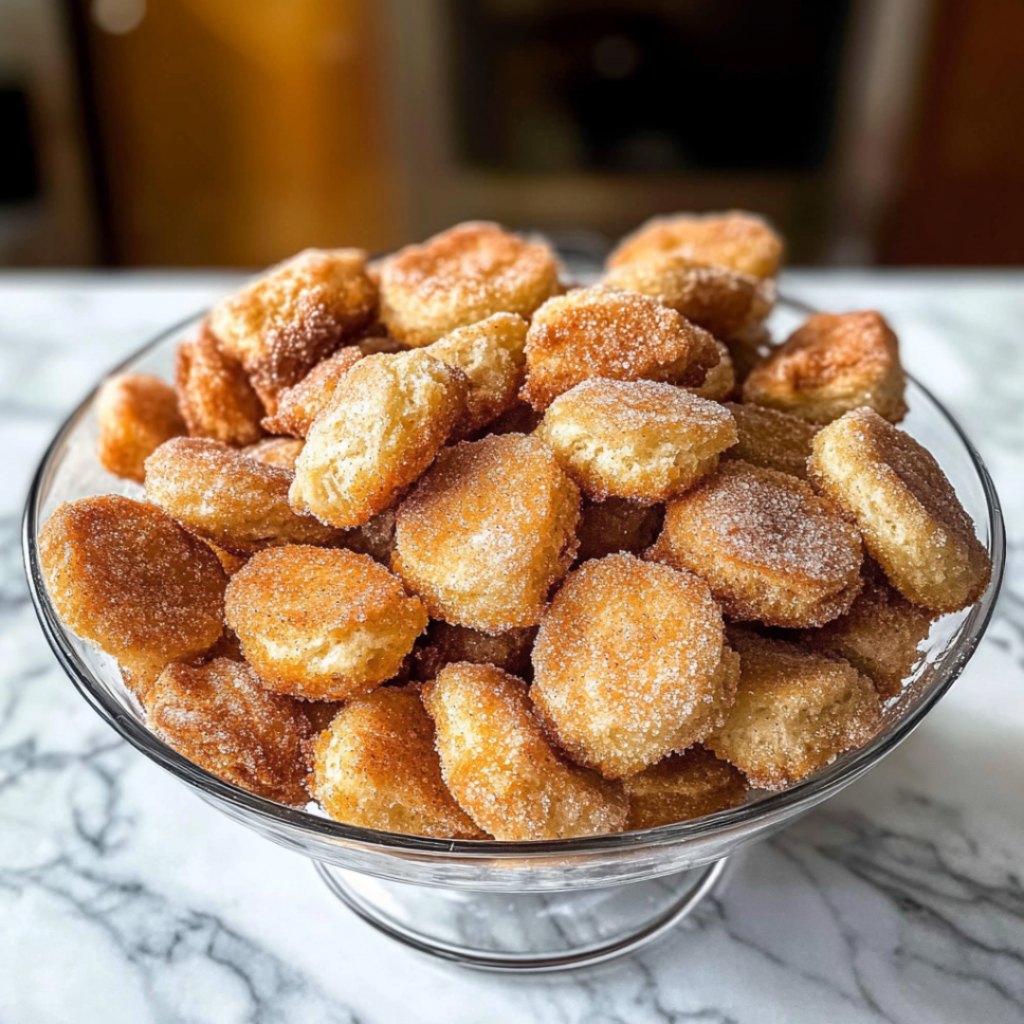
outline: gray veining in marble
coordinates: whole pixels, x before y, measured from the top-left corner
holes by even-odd
[[[825,309],[881,308],[899,331],[908,367],[950,406],[987,461],[1003,499],[1011,546],[1006,582],[991,630],[963,677],[920,729],[880,767],[813,815],[740,858],[719,895],[660,945],[618,964],[562,977],[507,980],[436,965],[385,940],[333,902],[307,862],[234,825],[118,740],[85,705],[58,668],[35,622],[22,577],[17,531],[30,473],[56,425],[101,373],[153,333],[210,302],[232,279],[210,275],[0,275],[0,449],[4,454],[4,486],[0,490],[0,1024],[195,1022],[541,1022],[745,1024],[752,1022],[1018,1022],[1024,1020],[1024,309],[1023,274],[793,274],[786,289]]]

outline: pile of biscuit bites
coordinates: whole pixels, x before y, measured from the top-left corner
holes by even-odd
[[[108,380],[99,394],[99,458],[110,472],[145,484],[144,501],[110,494],[62,504],[44,526],[39,545],[50,593],[68,628],[116,658],[156,734],[199,766],[243,788],[292,806],[314,799],[335,819],[370,828],[445,838],[553,839],[640,829],[681,821],[744,802],[749,787],[782,789],[870,739],[880,727],[880,703],[897,695],[935,618],[975,603],[989,583],[989,556],[934,458],[902,430],[904,379],[895,334],[876,311],[814,316],[778,346],[766,333],[783,243],[759,217],[734,214],[661,218],[644,225],[613,252],[600,285],[571,287],[548,246],[487,223],[466,223],[371,266],[357,250],[306,251],[221,302],[178,351],[175,385],[132,373]]]

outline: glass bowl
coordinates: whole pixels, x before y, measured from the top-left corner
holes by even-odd
[[[225,814],[276,842],[313,859],[332,892],[371,924],[418,949],[468,966],[511,971],[552,970],[605,960],[649,942],[687,914],[722,874],[725,858],[789,824],[861,777],[911,733],[956,679],[975,650],[990,619],[1004,568],[1004,533],[998,498],[982,461],[952,417],[923,386],[909,380],[905,428],[934,454],[953,484],[994,562],[991,587],[975,606],[937,621],[923,647],[918,667],[900,695],[884,707],[884,727],[872,741],[783,792],[753,791],[745,804],[695,820],[634,833],[540,842],[452,841],[380,832],[336,822],[315,811],[285,807],[236,787],[204,771],[165,744],[147,728],[141,707],[123,684],[115,662],[68,632],[54,609],[41,574],[37,541],[41,525],[60,502],[108,492],[141,497],[142,488],[104,473],[95,456],[97,428],[94,390],[60,428],[43,458],[28,495],[23,532],[24,555],[34,607],[51,648],[85,699],[122,737]],[[147,372],[170,379],[175,346],[198,323],[199,316],[166,331],[113,371]],[[777,337],[808,311],[800,302],[782,302],[771,323]]]

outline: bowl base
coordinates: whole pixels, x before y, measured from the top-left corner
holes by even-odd
[[[383,880],[315,861],[315,867],[331,891],[353,912],[383,933],[423,953],[473,969],[519,973],[550,972],[598,964],[632,952],[657,939],[683,920],[718,883],[728,862],[724,859],[707,866],[650,880],[604,888],[538,893],[481,892],[425,887]]]

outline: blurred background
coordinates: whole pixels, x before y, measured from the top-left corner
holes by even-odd
[[[382,251],[473,216],[546,231],[567,248],[598,255],[609,241],[655,212],[743,207],[766,213],[787,233],[793,262],[808,264],[998,265],[1024,263],[1024,0],[0,0],[0,265],[261,266],[308,246],[356,245]]]

